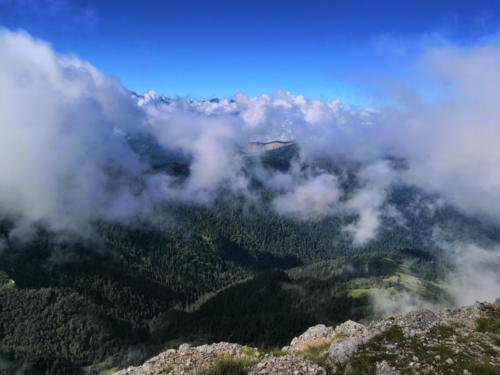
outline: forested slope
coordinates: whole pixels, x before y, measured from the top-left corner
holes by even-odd
[[[169,345],[185,340],[194,342],[228,340],[268,347],[282,344],[306,327],[319,322],[332,324],[348,319],[362,319],[374,314],[373,299],[383,293],[389,297],[400,292],[417,292],[432,301],[446,301],[446,296],[435,282],[449,266],[430,239],[436,228],[444,228],[458,238],[463,234],[486,243],[498,238],[498,230],[444,205],[430,211],[414,209],[433,198],[410,186],[394,186],[389,193],[387,206],[395,206],[401,217],[384,216],[376,238],[362,246],[354,246],[351,238],[344,228],[358,218],[347,215],[329,215],[311,221],[277,214],[270,205],[272,194],[255,181],[253,187],[263,199],[256,201],[228,192],[222,192],[212,205],[172,204],[156,207],[159,214],[154,222],[138,220],[131,222],[100,221],[92,224],[93,236],[67,237],[52,232],[41,223],[27,236],[21,239],[11,235],[12,223],[5,219],[0,226],[3,250],[0,254],[0,267],[2,278],[0,317],[0,351],[3,355],[7,373],[23,365],[32,372],[71,373],[83,368],[91,372],[116,364],[135,363]],[[334,165],[329,161],[318,160],[314,168],[329,169],[338,175],[348,196],[356,186],[355,166]],[[286,170],[296,155],[293,146],[264,154],[259,162],[274,170]],[[151,168],[170,168],[181,176],[188,172],[185,159],[156,154]],[[248,169],[255,159],[247,158]]]

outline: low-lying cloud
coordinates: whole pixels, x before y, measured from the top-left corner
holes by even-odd
[[[126,135],[137,133],[152,135],[160,145],[168,149],[180,150],[191,157],[190,175],[184,183],[184,200],[198,196],[200,202],[210,201],[220,187],[243,191],[249,182],[242,172],[241,151],[252,141],[291,140],[299,145],[301,162],[320,157],[334,157],[361,163],[365,166],[360,175],[365,184],[346,206],[356,210],[367,207],[364,219],[366,226],[373,226],[375,213],[384,200],[384,192],[394,180],[394,171],[388,169],[383,173],[369,175],[364,169],[383,164],[384,158],[392,154],[405,159],[410,167],[400,173],[398,178],[432,192],[437,192],[450,202],[471,214],[479,214],[500,220],[497,189],[500,185],[496,139],[500,136],[496,99],[500,85],[500,49],[495,47],[472,49],[443,48],[425,53],[420,64],[441,79],[446,79],[454,93],[445,100],[425,105],[421,102],[403,103],[402,110],[345,107],[338,101],[327,102],[284,93],[251,97],[240,94],[231,100],[198,101],[185,99],[167,100],[153,93],[135,99],[117,81],[107,78],[89,64],[76,58],[55,54],[50,46],[25,34],[2,31],[0,41],[2,55],[0,75],[1,101],[1,203],[4,211],[63,226],[73,216],[83,220],[102,215],[111,217],[124,212],[123,203],[144,193],[144,168],[137,155],[127,144]],[[274,199],[277,212],[289,213],[286,202],[298,202],[295,209],[300,216],[325,215],[342,194],[332,171],[320,171],[301,178],[289,178],[290,186]],[[268,179],[287,179],[283,172],[275,171]],[[177,195],[171,190],[165,195],[171,198]],[[168,186],[169,178],[165,176],[164,186]],[[129,202],[134,206],[145,202]]]
[[[145,125],[146,119],[144,113],[135,107],[127,91],[116,82],[105,77],[90,65],[72,57],[56,55],[46,43],[34,40],[26,34],[2,31],[0,35],[0,134],[0,203],[1,211],[17,218],[20,223],[40,222],[55,230],[75,230],[87,222],[100,218],[115,219],[136,210],[138,202],[135,197],[138,181],[141,176],[141,167],[138,157],[128,146],[125,139],[117,134],[116,129],[134,131]]]
[[[297,216],[305,220],[312,220],[324,217],[334,212],[334,207],[337,203],[340,196],[339,190],[336,179],[332,174],[321,174],[305,181],[293,187],[293,190],[277,196],[272,202],[273,206],[278,213],[285,215]]]
[[[449,245],[450,247],[450,261],[454,268],[454,272],[450,273],[446,281],[446,286],[449,292],[453,297],[458,305],[468,305],[478,301],[492,301],[499,297],[500,285],[500,274],[497,269],[500,263],[500,252],[498,246],[491,248],[485,248],[472,243],[453,243]]]
[[[270,206],[277,214],[300,220],[319,220],[330,215],[351,216],[343,231],[351,236],[354,246],[362,246],[377,237],[384,215],[399,215],[388,203],[388,195],[394,185],[401,184],[415,186],[471,215],[485,218],[500,225],[500,149],[496,144],[500,136],[500,110],[496,100],[500,95],[500,47],[493,45],[474,48],[441,47],[423,53],[418,67],[447,89],[443,98],[429,102],[415,96],[392,99],[397,105],[380,108],[360,108],[344,106],[340,101],[313,100],[283,92],[255,97],[238,94],[232,99],[202,100],[164,98],[152,92],[141,96],[133,95],[118,82],[105,76],[91,65],[77,58],[55,53],[49,45],[24,33],[4,30],[0,32],[0,213],[16,222],[13,234],[26,232],[36,222],[58,232],[87,232],[96,220],[126,221],[148,216],[162,202],[211,204],[222,189],[257,201],[261,199],[251,185],[257,179],[272,195]],[[184,155],[190,162],[189,173],[181,178],[161,170],[153,170],[130,145],[129,139],[134,136],[151,137],[161,148]],[[250,167],[246,161],[250,142],[293,141],[300,151],[287,170],[266,169],[258,159]],[[350,191],[344,189],[348,177],[335,169],[337,160],[351,165],[357,180]],[[498,262],[492,255],[467,247],[465,254],[477,254],[476,259]],[[314,167],[317,160],[330,162],[326,167]],[[399,159],[405,166],[396,165]]]

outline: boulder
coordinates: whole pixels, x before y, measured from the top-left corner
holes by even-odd
[[[401,373],[400,371],[395,368],[390,366],[386,361],[380,361],[382,362],[377,362],[375,366],[375,371],[376,375],[400,375]]]
[[[365,338],[361,336],[357,337],[351,337],[343,339],[333,342],[328,351],[328,362],[333,366],[343,365],[353,358],[356,352],[360,346],[366,342]]]

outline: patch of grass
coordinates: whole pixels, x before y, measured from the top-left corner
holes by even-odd
[[[388,329],[384,332],[374,337],[371,341],[372,344],[375,344],[383,342],[398,343],[399,343],[405,340],[404,335],[401,328],[397,325],[393,325]]]
[[[277,357],[286,355],[289,354],[285,351],[279,348],[271,348],[266,351],[267,353]]]
[[[327,350],[331,344],[329,342],[325,342],[318,345],[312,345],[306,348],[306,350],[302,352],[306,358],[310,360],[314,363],[321,367],[326,367],[327,363]]]
[[[345,334],[341,332],[335,334],[333,339],[330,343],[330,344],[335,341],[339,341],[347,338],[349,337]]]
[[[170,373],[171,370],[172,372],[173,367],[172,365],[167,363],[168,364],[164,364],[162,369],[164,374],[166,374]]]
[[[115,368],[112,368],[99,372],[99,375],[111,375],[115,373],[118,369],[118,367],[113,367]]]
[[[349,296],[352,298],[359,298],[367,296],[377,299],[390,298],[397,296],[398,292],[397,289],[392,286],[388,287],[384,287],[378,288],[379,287],[369,288],[354,288],[349,290]]]
[[[413,339],[410,345],[411,351],[422,361],[427,363],[431,362],[436,355],[440,356],[442,362],[438,363],[438,368],[445,373],[457,373],[461,374],[466,369],[474,374],[481,375],[500,375],[500,368],[489,364],[487,355],[481,359],[472,357],[469,355],[463,354],[459,356],[456,356],[451,347],[443,344],[431,347],[425,346]],[[454,362],[450,365],[443,361],[447,358],[453,358]]]
[[[454,357],[453,351],[447,346],[443,344],[437,344],[439,345],[429,347],[425,346],[420,342],[416,340],[412,340],[409,344],[411,351],[421,360],[425,362],[432,362],[436,355],[438,355],[444,360],[447,358]]]
[[[349,375],[376,375],[375,366],[376,363],[385,359],[383,356],[369,355],[365,354],[361,354],[356,356],[344,370],[344,374]]]
[[[500,312],[496,312],[486,316],[481,317],[476,320],[476,328],[479,332],[488,333],[491,338],[493,343],[497,346],[500,346]]]
[[[257,354],[258,352],[254,349],[247,346],[244,346],[239,349],[241,350],[239,350],[242,355],[251,356],[249,357],[257,356]]]
[[[431,337],[437,339],[436,345],[424,345],[425,341],[414,338],[405,338],[401,328],[395,325],[384,332],[376,336],[361,348],[351,362],[344,368],[345,374],[375,374],[375,363],[386,360],[390,365],[400,369],[404,375],[415,373],[412,368],[406,367],[414,354],[420,363],[433,363],[441,373],[451,373],[462,374],[465,369],[476,375],[500,375],[500,366],[491,365],[490,358],[496,353],[486,344],[482,345],[484,356],[477,358],[468,352],[457,356],[451,345],[446,344],[448,338],[457,334],[456,325],[436,325],[429,333]],[[498,329],[496,317],[488,316],[478,321],[478,327],[484,332],[488,332],[492,338],[500,335],[496,333]],[[453,363],[447,363],[446,358],[453,358]],[[436,362],[435,358],[439,355],[441,359]],[[402,356],[401,353],[409,353]]]
[[[439,324],[431,329],[430,333],[433,335],[437,336],[440,338],[447,338],[453,336],[455,333],[455,329],[451,325]]]
[[[405,286],[414,291],[418,292],[422,292],[424,291],[424,287],[421,280],[417,277],[414,276],[410,274],[402,272],[398,274],[400,279],[401,284],[405,285]]]
[[[497,353],[497,351],[490,345],[486,343],[483,342],[479,344],[481,345],[481,346],[485,355],[492,357],[494,357]]]
[[[91,365],[87,366],[81,368],[81,373],[85,374],[86,375],[92,375],[96,374],[101,375],[111,375],[115,373],[119,368],[113,365],[113,362],[111,358],[107,358],[107,359],[101,362],[95,363]],[[1,357],[0,360],[1,362]]]
[[[500,334],[500,312],[495,312],[495,313],[485,316],[481,317],[476,320],[476,329],[480,332],[484,332],[491,333]]]
[[[496,346],[500,346],[500,335],[497,335],[493,337],[493,341]]]
[[[461,364],[457,370],[461,372],[466,369],[470,372],[475,375],[500,375],[500,367],[491,364],[487,362],[480,362],[476,361],[474,362],[465,362]]]
[[[212,365],[206,368],[198,370],[194,375],[247,375],[250,367],[254,364],[254,362],[245,360],[229,358],[222,358],[217,361]]]
[[[392,283],[399,283],[400,281],[399,275],[393,275],[383,278],[384,283],[385,282]]]
[[[399,326],[394,325],[385,331],[371,339],[368,343],[364,345],[361,349],[345,368],[345,374],[354,375],[375,375],[375,363],[385,360],[390,364],[394,362],[397,357],[396,353],[387,353],[384,344],[401,344],[405,340],[403,332]]]
[[[359,298],[368,294],[372,291],[372,289],[366,288],[360,288],[356,289],[351,289],[349,292],[349,296],[353,298]]]
[[[384,360],[388,362],[391,366],[401,367],[401,363],[396,363],[400,352],[406,351],[415,355],[423,362],[431,362],[438,353],[443,358],[447,358],[453,354],[445,345],[441,345],[434,347],[425,347],[422,343],[415,339],[406,339],[400,326],[395,325],[375,337],[362,347],[356,356],[346,368],[346,374],[375,374],[375,364]],[[446,335],[450,333],[448,329],[444,329],[442,333]],[[393,349],[388,351],[387,344],[393,345]]]

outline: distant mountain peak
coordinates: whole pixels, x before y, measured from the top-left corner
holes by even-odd
[[[164,104],[168,105],[172,103],[172,99],[168,97],[160,95],[154,91],[151,90],[141,95],[134,92],[131,93],[132,98],[136,101],[139,106],[150,105],[155,105],[155,106]]]

